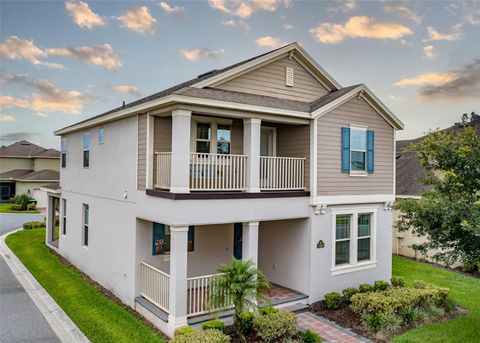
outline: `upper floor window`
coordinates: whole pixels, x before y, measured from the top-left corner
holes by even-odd
[[[356,128],[350,128],[350,144],[351,142],[350,151],[350,162],[351,160],[350,171],[353,172],[366,172],[366,142],[367,138],[366,129]]]
[[[61,167],[64,168],[66,167],[67,146],[67,139],[66,137],[62,137],[61,140]]]
[[[231,144],[231,130],[229,125],[218,125],[217,130],[217,153],[220,154],[230,154],[231,148],[230,150]]]
[[[83,246],[88,246],[89,244],[89,205],[87,204],[83,204],[83,223],[82,242]]]
[[[99,144],[104,144],[104,128],[99,128],[98,133],[98,140]]]
[[[83,136],[83,167],[89,167],[89,154],[90,148],[89,150],[90,138],[90,134],[89,132],[85,132]]]
[[[209,153],[210,151],[211,129],[211,125],[206,123],[197,123],[196,149],[197,154],[198,153]]]
[[[350,127],[341,128],[341,169],[342,173],[350,173],[350,175],[365,175],[374,173],[374,131],[369,130],[365,127],[350,125]]]

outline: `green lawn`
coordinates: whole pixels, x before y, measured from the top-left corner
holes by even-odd
[[[11,210],[11,204],[9,203],[0,203],[0,213],[39,213],[39,211],[38,210],[22,211],[15,211]]]
[[[430,324],[408,332],[400,336],[394,338],[393,342],[458,342],[467,343],[480,341],[480,279],[467,276],[457,273],[434,267],[425,263],[417,262],[404,258],[393,256],[393,275],[403,277],[408,284],[415,280],[420,279],[439,286],[449,288],[451,297],[459,306],[468,310],[469,312],[467,316],[435,324]]]
[[[126,309],[107,298],[83,279],[79,272],[72,268],[68,268],[44,245],[45,229],[33,229],[31,230],[22,230],[10,235],[6,239],[6,243],[32,274],[87,337],[93,342],[166,342],[158,335]]]

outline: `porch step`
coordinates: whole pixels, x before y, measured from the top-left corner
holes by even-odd
[[[140,305],[151,313],[165,322],[168,322],[168,314],[153,304],[149,301],[142,297],[135,297],[135,302]]]
[[[290,312],[297,313],[303,312],[309,309],[309,307],[307,304],[303,303],[297,303],[284,307],[282,307],[282,309]]]

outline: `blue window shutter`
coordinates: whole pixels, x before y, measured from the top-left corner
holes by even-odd
[[[350,128],[342,128],[341,131],[341,145],[342,143],[341,152],[341,172],[344,173],[349,173],[350,171]]]
[[[164,253],[165,249],[165,225],[163,224],[157,223],[153,223],[152,232],[152,255],[159,255]]]
[[[367,173],[374,173],[374,131],[368,130],[367,133]]]
[[[194,249],[194,237],[195,227],[193,226],[189,226],[188,233],[188,251],[193,251]]]

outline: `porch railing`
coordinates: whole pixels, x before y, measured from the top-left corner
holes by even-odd
[[[203,276],[188,278],[187,281],[187,287],[188,291],[187,300],[187,316],[192,316],[204,314],[210,311],[217,310],[221,308],[215,308],[214,306],[209,308],[209,300],[212,294],[216,291],[216,287],[218,286],[218,277],[222,274],[214,274],[212,275]],[[227,304],[227,307],[231,307],[231,304]]]
[[[220,190],[231,191],[241,191],[245,190],[246,168],[246,160],[247,156],[243,155],[221,154],[199,153],[191,153],[190,170],[190,189],[200,191],[216,191]]]
[[[162,189],[170,189],[171,171],[171,152],[155,152],[157,172],[156,175],[156,180],[155,187]]]
[[[306,158],[286,157],[280,157],[260,156],[260,190],[298,190],[305,189],[304,176]]]
[[[144,262],[141,262],[141,280],[140,291],[141,295],[152,303],[160,308],[169,314],[169,288],[170,276],[167,274],[149,265]]]

